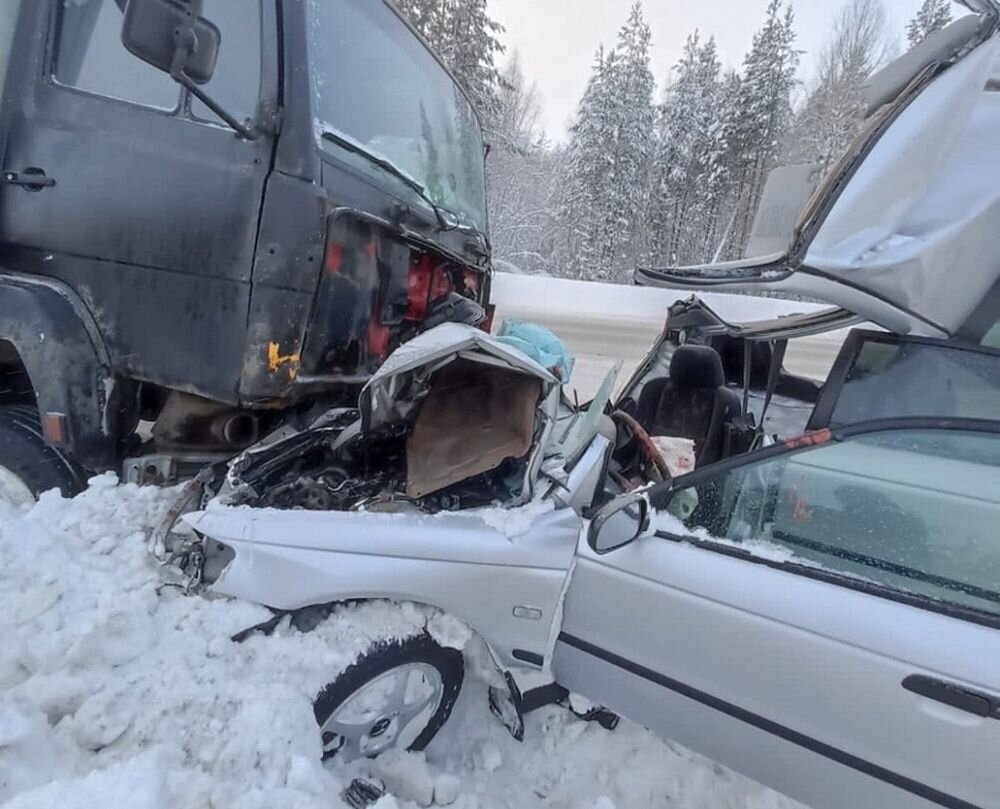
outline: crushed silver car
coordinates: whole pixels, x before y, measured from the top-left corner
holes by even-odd
[[[523,735],[526,712],[576,693],[597,707],[580,712],[613,728],[615,711],[816,808],[997,807],[1000,739],[1000,268],[993,237],[1000,203],[997,8],[969,1],[974,11],[912,51],[873,83],[871,121],[863,137],[803,212],[784,247],[762,259],[711,267],[643,270],[639,281],[706,288],[797,289],[836,308],[761,323],[729,324],[695,297],[672,306],[658,342],[616,397],[614,373],[587,407],[566,401],[556,374],[510,346],[464,325],[441,325],[400,348],[368,383],[356,409],[333,412],[307,430],[272,437],[224,470],[203,473],[153,542],[185,569],[190,586],[267,605],[276,618],[248,631],[267,632],[284,621],[305,632],[346,603],[372,599],[415,603],[463,621],[485,646],[497,670],[490,704],[515,736]],[[325,752],[332,756],[374,755],[393,746],[422,750],[445,723],[462,684],[462,657],[427,635],[381,642],[319,693],[314,709]],[[852,331],[823,385],[788,373],[782,361],[790,340],[856,325],[863,319],[882,328]]]

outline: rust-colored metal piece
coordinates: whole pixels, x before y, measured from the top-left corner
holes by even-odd
[[[834,438],[831,429],[823,429],[792,438],[788,439],[782,442],[784,446],[790,449],[796,449],[822,445],[828,443]]]
[[[64,413],[48,412],[43,415],[42,420],[43,435],[48,443],[58,446],[66,446],[68,442],[67,417]]]

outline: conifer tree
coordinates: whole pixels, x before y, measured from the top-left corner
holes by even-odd
[[[913,19],[908,23],[907,32],[908,44],[912,47],[920,43],[933,33],[943,28],[952,21],[951,0],[924,0],[923,4]]]

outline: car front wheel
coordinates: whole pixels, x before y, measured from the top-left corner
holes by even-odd
[[[376,756],[389,749],[423,750],[447,721],[462,686],[464,663],[462,653],[455,649],[443,647],[425,633],[402,640],[383,641],[374,645],[321,691],[314,704],[314,713],[320,728],[325,758],[335,757],[345,760]]]

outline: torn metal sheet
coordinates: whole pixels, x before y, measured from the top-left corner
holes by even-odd
[[[497,468],[504,460],[523,458],[531,448],[536,428],[536,415],[542,387],[539,379],[506,369],[477,365],[466,360],[460,360],[437,372],[430,391],[422,403],[413,428],[407,440],[407,496],[418,498],[458,482]]]

